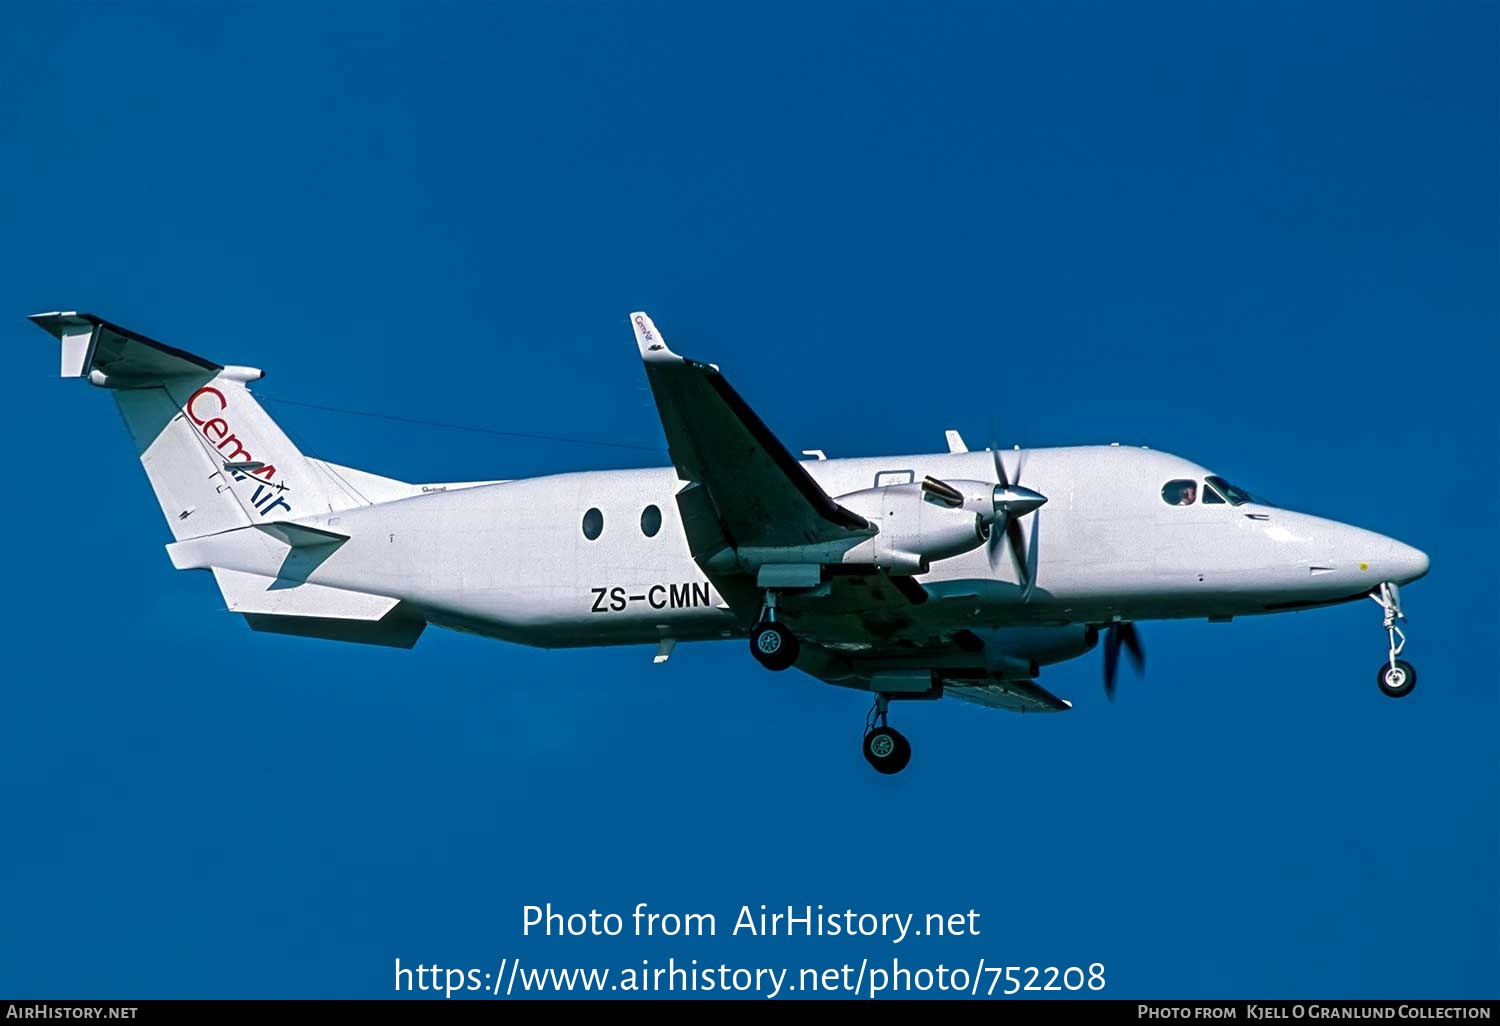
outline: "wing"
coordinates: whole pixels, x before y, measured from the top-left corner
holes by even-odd
[[[1047,712],[1064,711],[1071,708],[1071,703],[1054,695],[1030,680],[998,680],[989,682],[959,683],[944,682],[944,695],[989,708],[1020,712]]]
[[[804,642],[796,667],[823,681],[840,686],[913,698],[952,697],[985,707],[1025,713],[1067,711],[1072,703],[1053,694],[1032,680],[1001,676],[992,667],[1004,653],[990,652],[984,639],[968,629],[959,629],[935,635],[924,632],[919,619],[907,619],[906,629],[872,635],[868,643],[823,645]],[[892,616],[881,617],[864,614],[874,628]]]
[[[842,507],[826,494],[729,384],[714,365],[686,360],[671,351],[645,312],[631,313],[632,325],[663,426],[671,457],[681,479],[701,487],[728,544],[735,547],[813,544],[869,535],[873,529],[864,518]]]

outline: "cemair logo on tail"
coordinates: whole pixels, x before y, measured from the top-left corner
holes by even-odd
[[[225,463],[255,463],[254,456],[232,429],[228,420],[219,414],[227,414],[229,405],[224,393],[211,385],[200,388],[190,396],[184,411],[206,438],[225,458]],[[268,462],[248,472],[251,478],[261,478],[250,501],[261,517],[265,517],[278,507],[290,513],[292,508],[284,496],[287,486],[273,482],[276,475],[276,467]],[[232,473],[236,481],[246,479],[246,471],[237,471]]]

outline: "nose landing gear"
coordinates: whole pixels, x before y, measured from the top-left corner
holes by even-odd
[[[1396,621],[1405,619],[1401,609],[1399,591],[1395,584],[1384,582],[1369,597],[1384,609],[1384,626],[1389,636],[1389,655],[1378,671],[1377,682],[1382,693],[1392,698],[1401,698],[1411,693],[1416,683],[1416,672],[1410,663],[1398,658],[1405,646],[1406,638]]]
[[[889,695],[878,693],[867,719],[863,748],[864,757],[876,771],[886,775],[898,773],[908,765],[911,757],[911,747],[909,741],[899,732],[887,725]]]

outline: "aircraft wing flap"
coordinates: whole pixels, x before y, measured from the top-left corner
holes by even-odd
[[[648,315],[638,311],[630,315],[649,383],[662,420],[670,455],[680,477],[706,488],[730,542],[736,546],[785,546],[817,543],[869,535],[871,528],[865,519],[844,508],[827,495],[713,365],[687,360],[669,350]]]
[[[936,634],[920,622],[920,614],[904,615],[893,608],[884,614],[866,612],[857,616],[868,630],[863,640],[848,632],[838,639],[804,644],[796,664],[799,669],[829,684],[868,691],[874,689],[879,674],[920,673],[943,690],[940,694],[984,707],[1022,713],[1059,712],[1071,709],[1071,704],[1029,679],[1006,679],[995,674],[988,661],[983,640],[967,629]]]
[[[1071,709],[1071,703],[1054,695],[1031,680],[1000,680],[974,681],[960,678],[944,680],[944,695],[989,708],[1020,712],[1056,712]]]
[[[893,576],[882,571],[869,574],[833,576],[818,588],[805,593],[787,592],[781,598],[781,607],[791,613],[804,613],[816,617],[847,615],[876,614],[883,611],[904,611],[928,601],[928,592],[922,584],[909,576]]]

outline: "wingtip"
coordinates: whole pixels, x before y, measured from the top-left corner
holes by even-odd
[[[644,311],[635,311],[630,314],[630,319],[641,356],[647,362],[660,362],[677,361],[681,359],[669,349],[649,315]]]

